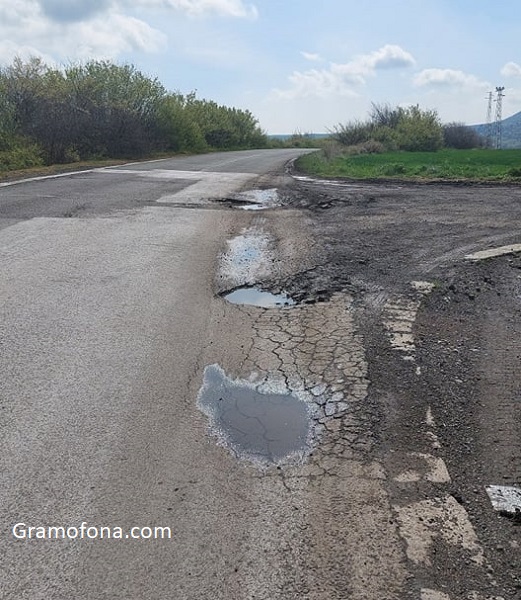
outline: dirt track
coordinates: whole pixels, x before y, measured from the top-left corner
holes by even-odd
[[[451,598],[467,598],[469,589],[487,590],[489,597],[521,598],[521,526],[493,511],[484,487],[488,485],[521,485],[521,256],[514,254],[477,261],[465,259],[469,253],[520,242],[521,188],[513,187],[410,185],[329,185],[298,180],[287,188],[286,205],[303,209],[308,216],[313,258],[301,273],[271,282],[273,288],[284,289],[305,303],[324,302],[340,291],[353,297],[356,328],[362,335],[368,366],[369,389],[364,414],[358,416],[371,443],[366,455],[384,464],[388,473],[388,489],[403,539],[411,532],[426,536],[433,544],[427,555],[408,546],[407,553],[416,585],[442,590]],[[457,506],[465,508],[486,558],[458,553],[447,541],[443,521],[458,522]],[[446,464],[449,473],[438,477],[418,477],[411,466],[416,456],[419,463],[433,456]],[[414,289],[412,282],[430,282],[427,289]]]

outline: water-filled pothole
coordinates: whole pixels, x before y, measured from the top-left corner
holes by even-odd
[[[281,200],[277,189],[252,190],[245,191],[238,194],[229,199],[235,207],[245,210],[262,210],[275,207],[281,205]]]
[[[295,301],[284,293],[276,294],[263,290],[257,287],[242,287],[228,293],[223,296],[226,300],[234,304],[242,305],[246,305],[265,308],[275,308],[286,307],[295,305]]]
[[[278,464],[302,460],[310,453],[313,433],[313,406],[298,396],[297,392],[291,392],[278,388],[276,384],[270,387],[265,382],[261,385],[242,380],[234,380],[228,377],[218,365],[210,365],[205,368],[203,385],[198,394],[197,405],[209,418],[212,433],[217,436],[222,444],[234,453],[237,457],[247,459],[259,465]]]
[[[254,227],[250,227],[237,236],[227,241],[227,250],[221,255],[219,272],[222,288],[228,289],[248,285],[254,285],[256,281],[268,275],[273,261],[272,251],[273,239],[261,229]]]

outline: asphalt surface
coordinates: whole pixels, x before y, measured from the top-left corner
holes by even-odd
[[[464,257],[470,253],[518,242],[519,188],[343,185],[292,179],[286,165],[300,151],[282,150],[215,154],[134,164],[0,185],[0,324],[1,598],[21,599],[78,599],[285,600],[507,600],[521,598],[521,537],[516,520],[495,513],[484,489],[488,485],[520,486],[521,440],[519,405],[519,256],[514,253],[475,262]],[[266,309],[227,303],[222,294],[251,284],[275,293],[286,292],[299,303],[292,307]],[[286,448],[281,406],[289,412],[296,402],[306,439],[299,438],[303,451],[270,459],[270,444]],[[277,188],[278,206],[259,211],[245,210],[244,191]],[[171,539],[153,539],[154,527],[170,528]],[[109,528],[116,539],[100,539],[101,528]],[[254,452],[260,438],[264,454],[259,461]],[[224,385],[211,389],[212,372]],[[49,526],[71,530],[65,535],[47,530]]]

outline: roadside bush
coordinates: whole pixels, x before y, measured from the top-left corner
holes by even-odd
[[[39,57],[24,61],[17,57],[10,66],[0,66],[0,147],[3,168],[19,168],[43,161],[48,164],[73,162],[94,157],[115,158],[137,158],[165,150],[199,152],[212,147],[226,150],[231,149],[267,147],[267,138],[253,115],[248,111],[219,105],[214,102],[196,98],[195,92],[187,95],[169,93],[159,81],[142,73],[131,64],[117,65],[107,61],[90,61],[61,68],[48,67]],[[13,144],[13,140],[29,140],[23,144]]]
[[[401,107],[392,108],[388,105],[373,104],[369,120],[365,122],[356,121],[336,126],[331,136],[343,145],[354,146],[366,143],[372,140],[380,143],[386,151],[402,150],[409,151],[435,151],[443,148],[443,130],[437,112],[432,110],[423,110],[419,106]]]
[[[303,133],[299,131],[295,131],[290,137],[285,140],[284,146],[293,148],[309,148],[316,147],[316,143],[313,138],[312,134],[308,133]]]
[[[443,148],[443,130],[437,112],[432,110],[423,110],[416,106],[411,106],[404,110],[396,128],[398,139],[398,145],[400,150],[415,152],[422,152],[420,151],[433,152]]]
[[[473,129],[462,123],[454,122],[443,126],[444,145],[448,148],[461,149],[466,149],[479,148],[485,146],[485,140]]]
[[[508,172],[507,171],[508,176],[515,178],[521,178],[521,167],[514,167],[510,168]]]
[[[198,123],[190,117],[187,110],[184,97],[180,95],[170,95],[163,100],[158,111],[158,124],[160,132],[164,142],[164,149],[177,152],[194,151],[202,151],[207,148],[207,145]]]
[[[334,127],[333,131],[331,132],[331,137],[341,144],[348,146],[353,146],[367,141],[373,137],[373,127],[370,122],[353,121],[346,124],[340,124]]]
[[[382,175],[386,176],[390,176],[401,175],[405,174],[407,170],[404,164],[400,163],[390,163],[392,164],[385,165],[382,169]]]
[[[9,149],[0,150],[0,172],[42,166],[44,163],[42,149],[36,144],[27,142],[20,140]]]
[[[388,104],[382,104],[372,103],[372,107],[370,113],[370,121],[376,129],[385,128],[392,130],[396,129],[404,114],[404,109],[401,107],[393,107]]]
[[[330,160],[342,155],[346,154],[346,147],[335,140],[328,139],[320,144],[323,153],[326,159]]]
[[[374,139],[370,139],[354,147],[357,148],[359,154],[379,154],[385,152],[386,148],[384,144],[380,141]]]

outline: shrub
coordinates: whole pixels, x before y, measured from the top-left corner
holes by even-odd
[[[371,123],[358,121],[354,121],[343,125],[341,124],[337,125],[331,133],[333,139],[346,146],[353,146],[367,141],[372,137],[373,127]]]
[[[403,110],[402,116],[398,124],[396,129],[398,136],[398,145],[401,150],[416,152],[422,151],[433,152],[443,148],[443,133],[442,126],[436,111],[419,109],[419,106],[412,106]]]
[[[342,125],[336,126],[331,136],[340,143],[350,147],[369,142],[371,140],[381,143],[386,150],[427,151],[435,151],[443,147],[443,130],[437,112],[433,110],[422,110],[419,106],[401,107],[393,108],[388,105],[381,105],[373,104],[370,120],[365,122],[355,121]]]
[[[521,167],[514,167],[510,168],[508,172],[507,171],[508,176],[515,178],[521,178]]]
[[[483,147],[484,145],[484,139],[473,129],[462,123],[455,122],[444,125],[443,130],[444,143],[445,147],[457,149],[469,149]]]
[[[401,175],[406,173],[406,168],[404,164],[400,163],[392,163],[385,165],[382,169],[382,174],[385,176],[390,176]]]
[[[324,155],[326,159],[330,160],[346,153],[346,147],[334,140],[326,140],[320,144]]]
[[[361,154],[379,154],[385,152],[386,148],[382,142],[374,139],[370,139],[357,146],[359,147]]]
[[[0,172],[40,166],[44,164],[42,149],[36,144],[20,140],[9,149],[0,151]]]

